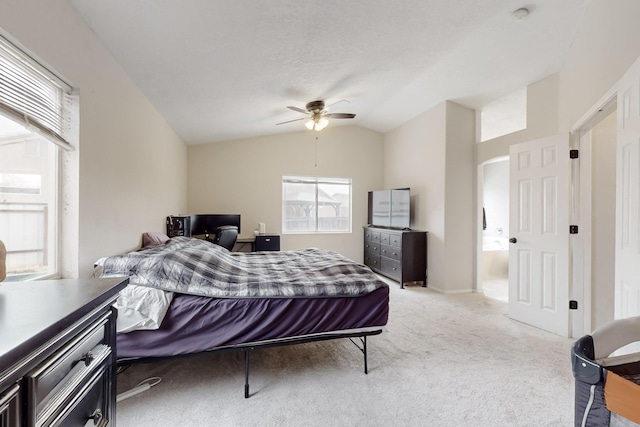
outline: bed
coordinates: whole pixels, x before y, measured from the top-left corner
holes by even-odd
[[[128,276],[131,282],[118,301],[117,359],[120,366],[172,357],[181,357],[210,352],[243,351],[245,356],[245,397],[249,397],[249,353],[252,349],[348,337],[364,355],[364,370],[367,374],[367,337],[380,334],[388,318],[389,288],[368,267],[354,262],[335,252],[313,248],[294,251],[272,252],[232,252],[204,240],[180,236],[147,245],[138,251],[101,259],[97,262],[101,277]]]
[[[575,382],[575,427],[595,427],[640,426],[640,353],[638,346],[640,339],[640,317],[631,317],[613,321],[596,330],[590,335],[586,335],[575,342],[571,350],[572,366]]]

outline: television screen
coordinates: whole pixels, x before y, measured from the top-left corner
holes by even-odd
[[[410,228],[410,191],[407,187],[406,189],[397,189],[391,190],[391,228]]]
[[[402,188],[404,189],[382,190],[369,192],[369,200],[368,221],[370,225],[379,227],[400,228],[410,228],[410,222],[411,218],[410,209],[410,188]]]
[[[199,214],[197,215],[191,215],[191,235],[194,236],[209,234],[215,234],[216,229],[220,226],[229,225],[238,227],[238,234],[240,234],[240,214]]]
[[[371,225],[383,227],[391,227],[391,192],[387,190],[372,191],[371,220]]]

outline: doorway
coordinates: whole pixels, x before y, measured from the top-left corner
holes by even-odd
[[[597,108],[587,120],[574,131],[574,148],[579,149],[578,163],[573,164],[573,179],[577,187],[574,193],[574,208],[572,223],[580,224],[580,231],[572,240],[572,256],[573,274],[572,299],[582,302],[582,306],[572,314],[572,336],[582,336],[615,319],[615,270],[616,184],[617,110],[616,97],[613,96]]]
[[[478,265],[478,288],[488,297],[507,303],[509,292],[509,273],[508,269],[509,257],[509,156],[504,156],[489,160],[481,166],[482,221],[482,238],[479,247],[480,253]]]

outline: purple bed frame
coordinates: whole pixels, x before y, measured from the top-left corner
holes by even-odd
[[[176,294],[159,329],[134,331],[117,335],[117,356],[119,366],[160,360],[166,358],[183,357],[211,352],[245,351],[245,398],[249,398],[249,351],[260,348],[288,345],[341,338],[349,338],[364,355],[364,372],[368,374],[366,336],[380,334],[388,318],[389,287],[385,286],[363,296],[322,298],[214,298],[181,294]],[[356,343],[352,338],[360,338],[360,344]]]

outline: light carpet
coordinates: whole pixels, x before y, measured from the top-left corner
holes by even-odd
[[[389,321],[382,334],[368,338],[369,375],[363,374],[363,354],[347,339],[343,339],[251,351],[250,375],[251,398],[244,399],[244,353],[212,354],[134,366],[118,375],[118,392],[128,390],[148,377],[161,376],[162,382],[149,390],[117,404],[117,423],[118,427],[139,426],[487,426],[569,426],[573,424],[573,378],[570,367],[570,349],[572,341],[508,319],[506,303],[477,294],[446,295],[418,286],[406,286],[402,291],[396,283],[391,282]]]

